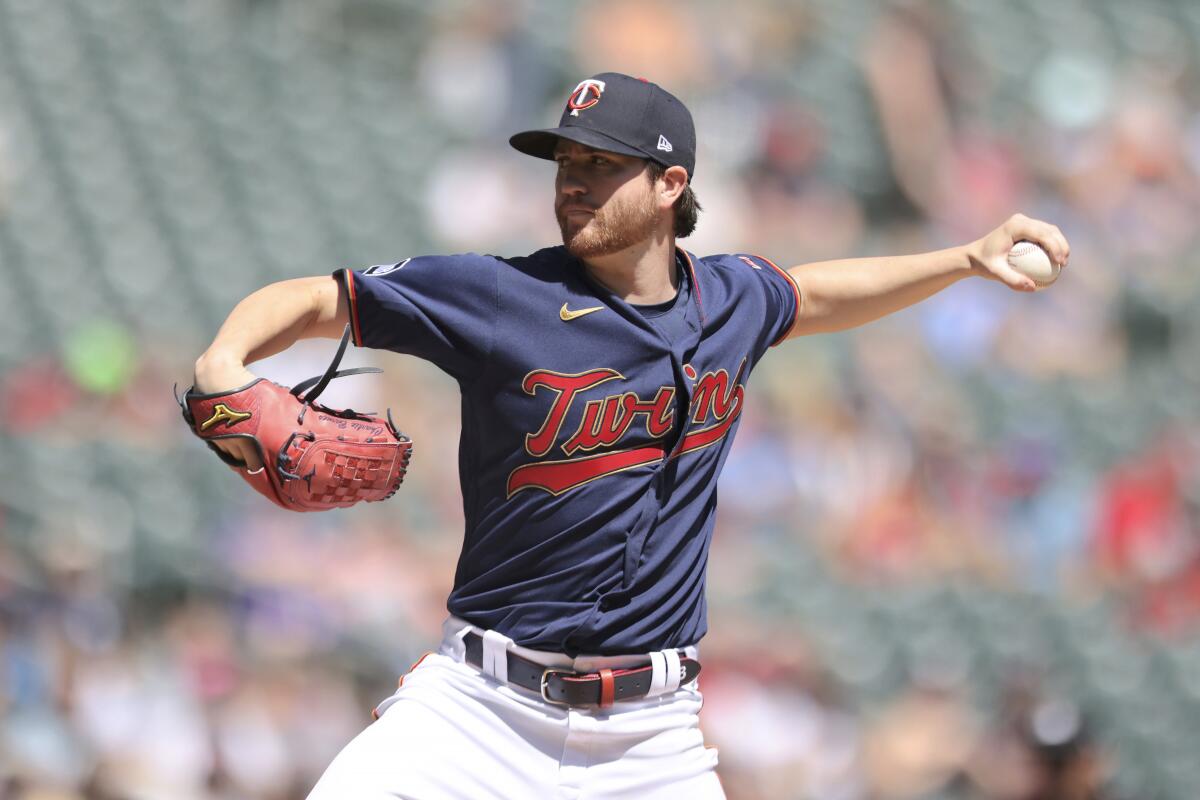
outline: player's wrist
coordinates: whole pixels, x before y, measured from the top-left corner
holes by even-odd
[[[961,264],[961,270],[965,276],[972,276],[987,277],[989,271],[985,265],[984,239],[981,238],[958,248]]]
[[[226,390],[243,385],[253,379],[242,359],[235,354],[219,349],[210,348],[197,359],[194,368],[194,385],[197,391],[207,393]]]

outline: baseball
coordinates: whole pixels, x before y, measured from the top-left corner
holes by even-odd
[[[1009,265],[1019,272],[1032,279],[1040,288],[1051,285],[1057,278],[1061,269],[1059,265],[1053,262],[1045,250],[1039,245],[1030,241],[1024,240],[1016,243],[1009,252],[1007,259]]]

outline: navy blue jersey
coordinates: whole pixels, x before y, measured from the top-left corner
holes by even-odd
[[[786,336],[799,309],[799,291],[788,274],[764,258],[747,255],[694,256],[679,249],[680,278],[688,282],[682,311],[664,320],[661,309],[635,308],[589,278],[581,263],[560,246],[515,259],[476,254],[415,257],[396,264],[334,274],[347,285],[355,344],[427,358],[458,381],[463,399],[459,462],[466,530],[448,610],[479,627],[501,631],[523,646],[568,653],[609,654],[645,652],[695,644],[706,632],[705,569],[715,518],[718,476],[737,428],[750,372],[768,348]]]

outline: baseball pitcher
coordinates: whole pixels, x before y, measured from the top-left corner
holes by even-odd
[[[1036,284],[1005,261],[1020,239],[1040,243],[1058,266],[1067,263],[1069,245],[1058,228],[1017,214],[977,241],[934,253],[783,266],[755,252],[700,256],[677,245],[695,227],[700,206],[694,194],[696,135],[691,114],[677,98],[650,81],[607,72],[581,81],[568,97],[558,127],[517,133],[509,141],[517,151],[555,163],[554,209],[563,243],[518,258],[486,255],[417,256],[366,269],[272,284],[239,303],[195,366],[195,384],[183,400],[188,423],[250,484],[287,509],[312,510],[385,498],[399,486],[412,444],[391,421],[318,406],[313,392],[337,374],[336,362],[319,382],[289,390],[254,377],[245,366],[308,337],[338,337],[348,325],[355,345],[406,353],[431,361],[458,381],[463,398],[459,467],[466,528],[441,641],[375,710],[376,719],[336,757],[310,795],[314,800],[604,798],[721,798],[716,751],[705,747],[699,727],[701,640],[706,633],[705,569],[715,518],[717,480],[740,421],[751,374],[768,350],[792,337],[851,328],[907,307],[966,277],[984,277],[1027,292]]]

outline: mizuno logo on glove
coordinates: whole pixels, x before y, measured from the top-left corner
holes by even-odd
[[[226,405],[222,403],[219,403],[214,406],[212,416],[200,425],[200,430],[205,431],[218,424],[225,422],[227,428],[252,417],[251,412],[243,412],[232,410]]]

